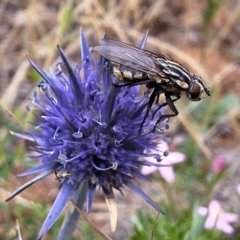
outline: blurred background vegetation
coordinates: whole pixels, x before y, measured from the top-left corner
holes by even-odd
[[[23,239],[36,239],[37,234],[59,189],[59,185],[53,176],[32,187],[9,203],[5,203],[5,199],[17,188],[28,180],[17,178],[16,174],[26,170],[33,163],[26,160],[29,144],[10,135],[9,130],[20,132],[29,128],[28,122],[34,119],[32,114],[27,114],[25,108],[32,93],[36,88],[36,84],[40,79],[30,66],[26,58],[29,57],[45,70],[54,67],[57,57],[56,45],[60,44],[75,66],[80,60],[79,29],[82,28],[88,40],[89,46],[98,45],[98,40],[102,38],[106,28],[111,38],[137,45],[145,32],[150,29],[146,49],[170,55],[196,74],[200,75],[211,90],[212,95],[197,103],[191,102],[184,97],[176,103],[180,115],[170,120],[170,129],[165,133],[173,139],[169,149],[180,151],[186,154],[187,160],[175,167],[176,181],[171,185],[164,182],[158,174],[153,174],[153,182],[141,183],[143,189],[165,208],[167,215],[155,220],[157,213],[138,196],[126,190],[124,197],[118,196],[117,200],[119,213],[117,230],[115,234],[111,234],[107,208],[101,194],[96,198],[89,218],[105,233],[114,239],[151,239],[151,234],[153,239],[182,239],[191,227],[195,204],[207,206],[212,199],[219,200],[224,210],[240,214],[240,196],[236,191],[240,173],[240,70],[239,66],[240,52],[240,0],[194,0],[190,1],[164,0],[84,0],[80,1],[36,0],[1,0],[0,5],[0,122],[1,126],[0,147],[0,239],[16,239],[16,219],[18,220]],[[214,230],[203,230],[196,239],[240,239],[240,221],[234,224],[236,234],[229,236]],[[81,219],[75,239],[100,239],[85,220]],[[225,167],[220,173],[213,172],[213,161],[219,155],[223,156]],[[60,221],[44,239],[54,239],[60,225]]]

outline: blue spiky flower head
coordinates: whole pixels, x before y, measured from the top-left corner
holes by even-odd
[[[15,133],[16,136],[35,142],[34,150],[41,161],[39,165],[19,175],[24,176],[32,174],[38,175],[15,191],[7,200],[11,199],[19,193],[36,182],[49,175],[54,173],[61,184],[59,193],[39,233],[39,239],[51,228],[63,210],[69,198],[71,198],[82,183],[87,184],[86,199],[87,212],[90,211],[96,189],[101,189],[106,198],[114,198],[113,188],[122,193],[122,187],[126,186],[139,194],[158,211],[162,212],[161,208],[144,193],[133,181],[136,178],[145,179],[138,169],[143,165],[151,165],[142,159],[150,154],[159,142],[155,140],[164,136],[152,133],[153,123],[147,120],[140,135],[139,130],[148,101],[145,97],[138,96],[138,87],[127,87],[117,88],[112,85],[113,79],[107,63],[102,59],[94,61],[86,41],[84,34],[80,32],[81,55],[82,64],[72,68],[62,49],[58,46],[58,51],[62,61],[57,65],[58,71],[47,74],[36,64],[29,59],[31,65],[41,76],[43,80],[38,85],[40,91],[32,94],[31,104],[27,109],[36,115],[37,124],[33,124],[33,129],[24,134]],[[139,47],[143,48],[147,38],[147,33],[140,43]],[[36,160],[36,155],[29,157]]]

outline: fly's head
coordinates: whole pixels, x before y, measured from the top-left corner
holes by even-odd
[[[203,97],[202,95],[204,91],[205,91],[208,96],[210,96],[210,92],[209,89],[207,89],[202,80],[201,77],[194,75],[193,77],[192,75],[191,83],[190,81],[189,87],[186,93],[187,96],[190,100],[195,101],[200,101]]]

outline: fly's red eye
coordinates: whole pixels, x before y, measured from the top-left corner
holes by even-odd
[[[192,85],[189,92],[189,97],[190,95],[191,100],[196,101],[200,100],[201,98],[201,93],[202,93],[200,84],[196,83]]]

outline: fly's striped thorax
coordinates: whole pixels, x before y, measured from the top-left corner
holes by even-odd
[[[157,65],[162,72],[180,87],[184,89],[188,89],[192,78],[190,73],[188,70],[178,63],[174,61],[162,58],[157,58],[156,61]]]

